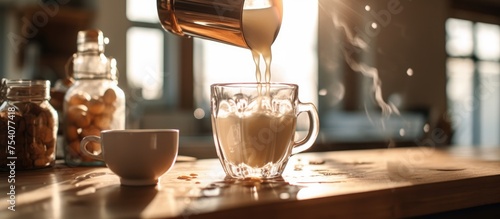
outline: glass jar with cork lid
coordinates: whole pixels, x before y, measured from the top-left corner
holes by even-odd
[[[92,30],[79,31],[77,39],[77,52],[72,56],[73,72],[72,76],[75,83],[67,90],[64,98],[63,109],[63,116],[64,151],[66,164],[70,166],[101,166],[105,164],[101,161],[93,160],[83,155],[80,150],[80,143],[83,138],[90,135],[95,135],[99,136],[102,130],[117,129],[125,129],[125,96],[123,91],[118,87],[116,61],[115,59],[104,55],[104,40],[103,33],[99,30],[92,29]],[[101,149],[99,144],[95,143],[87,145],[87,149],[91,152],[97,154],[101,153]]]
[[[13,168],[20,170],[36,169],[55,166],[56,157],[56,148],[58,125],[58,116],[56,110],[49,104],[50,94],[50,81],[42,80],[4,80],[2,83],[2,103],[0,107],[0,170],[7,171]]]

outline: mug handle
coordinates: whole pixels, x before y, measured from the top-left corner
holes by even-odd
[[[95,136],[91,135],[92,136],[87,136],[83,138],[80,144],[80,150],[84,155],[92,158],[96,160],[104,161],[102,154],[102,151],[99,155],[95,155],[87,150],[86,145],[90,142],[96,142],[100,143],[101,139],[99,136]]]
[[[295,142],[294,141],[294,146],[292,150],[292,154],[296,154],[304,151],[308,149],[314,144],[317,137],[319,133],[319,118],[317,110],[313,103],[301,103],[299,102],[297,109],[297,116],[301,113],[305,112],[308,114],[309,120],[309,128],[307,136],[299,141]]]

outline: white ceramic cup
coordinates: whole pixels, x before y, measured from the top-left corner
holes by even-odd
[[[178,153],[179,135],[179,131],[175,129],[138,129],[134,130],[109,130],[101,131],[100,136],[87,136],[81,142],[80,147],[83,154],[95,159],[104,161],[110,170],[119,176],[122,185],[136,186],[153,185],[157,184],[158,178],[167,172],[173,165],[176,159]],[[89,142],[96,142],[101,144],[102,153],[98,154],[93,154],[88,151],[86,147]]]

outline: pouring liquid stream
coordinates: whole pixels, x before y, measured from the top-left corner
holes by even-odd
[[[225,157],[237,166],[242,165],[247,165],[253,168],[262,168],[271,163],[277,163],[285,156],[290,140],[295,132],[295,125],[291,125],[281,127],[273,132],[266,133],[266,141],[256,140],[257,137],[262,135],[262,130],[271,130],[268,125],[272,124],[277,127],[287,121],[291,124],[295,124],[296,119],[293,111],[277,113],[271,110],[271,96],[270,91],[272,54],[271,47],[279,31],[281,24],[281,11],[272,5],[272,1],[266,0],[247,0],[245,3],[242,19],[243,32],[245,40],[251,51],[252,57],[256,67],[255,73],[257,84],[258,95],[256,100],[256,106],[244,110],[249,110],[243,113],[229,113],[216,119],[216,123],[218,127],[219,136],[224,136],[222,149]],[[262,67],[265,71],[262,75]],[[233,133],[233,135],[227,135],[227,133]]]
[[[279,31],[281,24],[281,12],[274,7],[272,7],[272,3],[268,1],[253,0],[255,1],[245,1],[243,16],[242,17],[243,31],[245,39],[250,49],[256,68],[255,74],[257,83],[259,83],[259,93],[262,92],[261,83],[269,84],[271,81],[271,68],[272,56],[271,47]],[[265,65],[264,68],[264,78],[262,78],[261,65],[261,60],[263,60]],[[266,88],[264,94],[268,94],[268,88]],[[262,93],[258,96],[264,96]]]

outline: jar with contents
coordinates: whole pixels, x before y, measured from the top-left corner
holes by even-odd
[[[125,129],[125,97],[124,93],[118,86],[117,77],[116,60],[113,58],[109,58],[104,55],[104,40],[103,33],[99,30],[87,30],[78,32],[77,45],[77,52],[73,56],[73,77],[74,83],[67,91],[64,98],[63,109],[63,119],[64,127],[63,131],[65,144],[64,151],[66,164],[70,166],[101,166],[105,164],[101,161],[94,160],[82,154],[80,150],[80,143],[83,138],[90,135],[94,135],[99,136],[102,130],[119,129]],[[95,154],[101,153],[101,147],[98,143],[87,144],[87,149]]]
[[[56,111],[49,102],[50,96],[50,82],[43,80],[5,80],[2,86],[3,102],[0,107],[0,170],[5,171],[10,170],[12,165],[17,170],[23,170],[43,168],[54,166],[56,158],[56,143],[58,127],[58,116]]]

